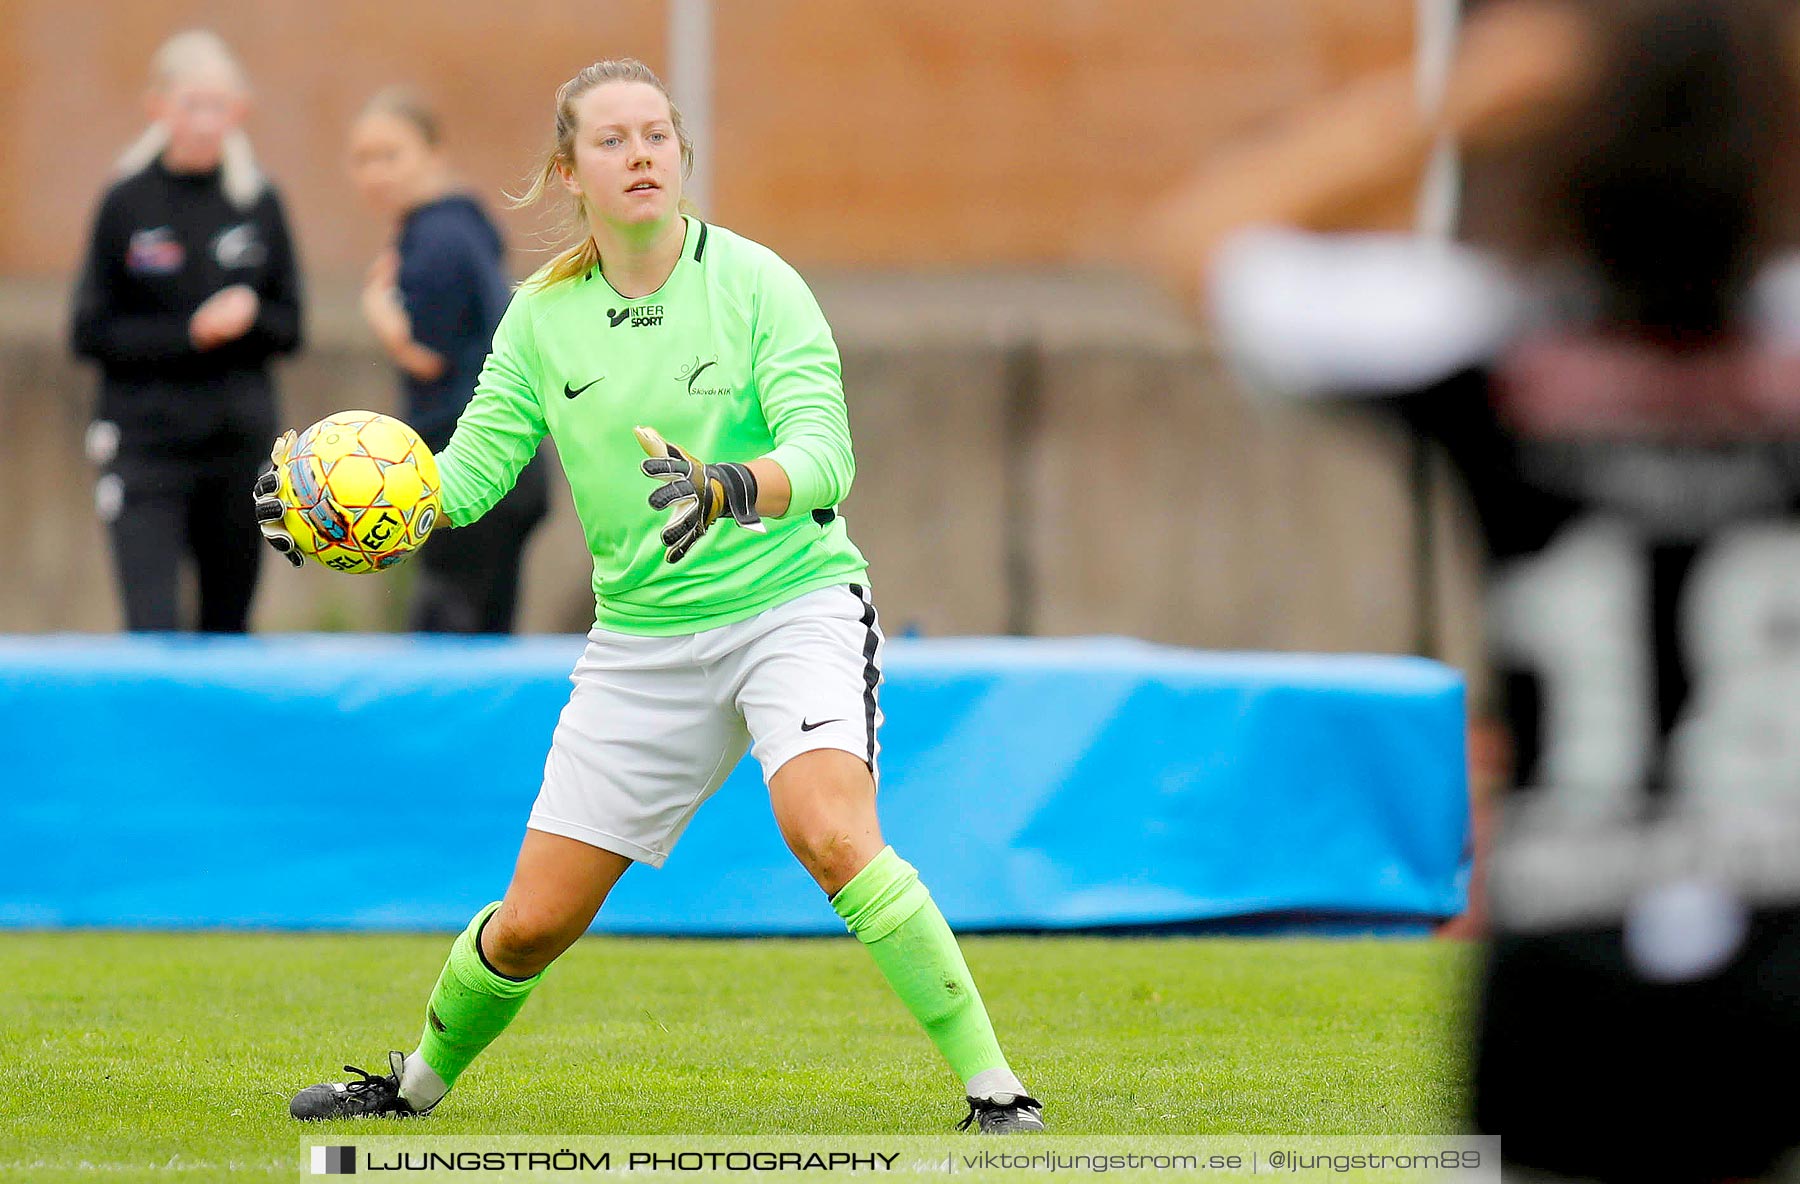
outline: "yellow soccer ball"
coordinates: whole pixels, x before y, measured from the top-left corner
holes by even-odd
[[[440,481],[435,459],[416,432],[397,418],[370,411],[344,411],[329,416],[300,433],[281,468],[280,495],[286,508],[283,521],[299,552],[336,571],[357,574],[380,571],[399,563],[427,539],[439,516]]]

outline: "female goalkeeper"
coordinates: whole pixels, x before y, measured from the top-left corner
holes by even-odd
[[[425,1114],[518,1012],[550,963],[586,931],[614,884],[635,860],[659,867],[699,806],[725,781],[747,746],[761,764],[781,834],[966,1086],[971,1121],[987,1132],[1042,1129],[1041,1109],[1009,1067],[955,939],[914,868],[881,840],[875,805],[881,638],[860,555],[835,508],[851,486],[853,463],[838,353],[828,326],[801,277],[770,250],[680,211],[681,186],[692,152],[666,88],[643,63],[627,59],[595,62],[557,90],[555,145],[524,200],[561,186],[574,198],[583,240],[522,285],[504,315],[473,397],[439,460],[443,513],[456,525],[474,522],[507,492],[547,431],[555,440],[594,559],[597,623],[577,664],[506,898],[480,910],[454,944],[428,1004],[418,1048],[390,1055],[391,1074],[305,1088],[290,1103],[295,1118]],[[288,551],[273,480],[258,482],[258,515],[277,550]]]

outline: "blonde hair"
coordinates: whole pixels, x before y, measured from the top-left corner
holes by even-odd
[[[578,123],[575,104],[586,92],[609,82],[641,82],[655,87],[668,102],[671,122],[679,145],[684,179],[692,170],[693,150],[680,111],[662,80],[642,61],[630,57],[600,60],[583,69],[556,89],[555,142],[531,176],[527,189],[520,195],[508,195],[513,208],[525,207],[544,198],[557,178],[559,166],[573,168]],[[574,194],[560,237],[580,234],[581,242],[560,252],[524,283],[540,288],[585,275],[600,265],[599,251],[588,223],[584,197]],[[680,207],[684,213],[692,210],[684,198]]]
[[[247,75],[222,38],[210,30],[196,29],[174,34],[161,45],[152,57],[150,86],[156,92],[208,71],[224,72],[241,91],[248,92]],[[239,128],[226,134],[221,147],[220,178],[224,194],[234,207],[245,211],[261,197],[267,184],[255,158],[247,135]],[[161,155],[168,143],[168,129],[159,122],[146,129],[115,161],[115,176],[127,176],[142,171]]]
[[[428,147],[439,147],[441,140],[441,123],[436,111],[416,89],[402,85],[387,87],[374,95],[364,104],[357,116],[358,120],[377,114],[392,116],[412,125]]]

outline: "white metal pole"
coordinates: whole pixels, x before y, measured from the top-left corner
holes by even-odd
[[[1438,586],[1439,568],[1436,449],[1423,438],[1415,436],[1412,443],[1411,487],[1414,506],[1414,557],[1415,649],[1420,655],[1441,657],[1442,643]],[[1420,111],[1434,116],[1441,108],[1455,55],[1460,20],[1461,0],[1417,0],[1416,91]],[[1447,242],[1456,233],[1460,202],[1460,162],[1456,144],[1447,137],[1440,137],[1428,162],[1417,199],[1416,228],[1419,235],[1434,242]]]
[[[683,113],[684,124],[695,150],[693,171],[684,188],[684,193],[705,216],[711,216],[710,205],[711,194],[710,161],[712,150],[713,38],[711,0],[668,0],[668,36],[671,90]]]
[[[1441,106],[1455,54],[1461,15],[1461,0],[1417,0],[1416,76],[1420,110],[1435,113]],[[1422,235],[1446,240],[1455,233],[1460,204],[1461,189],[1460,160],[1456,145],[1447,138],[1440,138],[1425,171],[1417,206],[1417,228]]]

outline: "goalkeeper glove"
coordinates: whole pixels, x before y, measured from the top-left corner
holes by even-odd
[[[257,524],[266,541],[294,567],[301,567],[304,561],[283,521],[286,508],[281,498],[281,470],[287,460],[296,439],[296,433],[290,430],[276,440],[271,450],[271,467],[258,476],[253,488]]]
[[[743,527],[761,533],[767,529],[755,508],[758,494],[756,476],[742,463],[707,464],[664,440],[654,429],[641,426],[634,428],[638,441],[650,458],[640,464],[644,475],[664,482],[648,496],[649,505],[656,510],[675,507],[661,535],[669,564],[679,561],[723,513]]]

